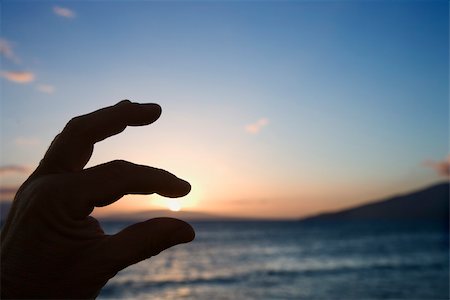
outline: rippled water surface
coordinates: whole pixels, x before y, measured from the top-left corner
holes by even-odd
[[[365,222],[353,223],[304,224],[297,222],[199,222],[193,224],[197,234],[194,242],[167,250],[155,257],[128,268],[109,281],[100,295],[100,299],[120,298],[133,299],[449,299],[449,234],[445,226],[428,222],[417,223],[369,223]],[[108,223],[103,226],[108,233],[116,232],[126,225],[118,223]]]

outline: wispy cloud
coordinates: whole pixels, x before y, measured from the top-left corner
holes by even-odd
[[[262,118],[257,121],[251,124],[246,125],[245,128],[246,132],[250,133],[251,134],[255,134],[259,133],[262,129],[264,127],[268,125],[269,121],[267,118]]]
[[[10,81],[23,84],[28,83],[34,81],[35,77],[34,73],[27,71],[2,71],[1,73],[0,71],[0,76]]]
[[[0,187],[0,200],[12,200],[14,197],[18,189],[18,187],[12,186],[4,186]]]
[[[32,137],[17,137],[14,141],[15,144],[19,146],[34,146],[40,144],[40,140],[38,138]]]
[[[41,92],[49,94],[53,94],[55,90],[55,87],[51,85],[45,84],[39,84],[38,86],[37,84],[37,89]]]
[[[72,10],[68,8],[64,7],[56,6],[53,7],[53,12],[57,15],[65,18],[69,18],[71,19],[76,17],[76,13]]]
[[[441,161],[434,161],[430,160],[425,162],[425,166],[432,168],[434,170],[441,176],[450,178],[450,154],[447,158]]]
[[[0,54],[4,56],[6,58],[12,61],[17,64],[21,63],[19,58],[15,53],[13,49],[14,48],[12,43],[6,39],[0,38]]]
[[[6,165],[4,166],[0,166],[0,175],[7,175],[17,173],[28,173],[30,172],[30,168],[20,165]]]

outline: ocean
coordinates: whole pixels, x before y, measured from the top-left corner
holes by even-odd
[[[449,299],[449,238],[448,225],[429,222],[334,222],[308,224],[292,221],[272,221],[220,222],[191,222],[196,231],[196,239],[190,244],[176,246],[152,258],[132,266],[118,273],[102,290],[98,299],[273,299]],[[104,228],[107,233],[115,233],[126,225],[121,223],[105,223]]]

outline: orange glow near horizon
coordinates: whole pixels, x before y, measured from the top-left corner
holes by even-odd
[[[126,214],[154,210],[191,211],[223,216],[272,218],[297,218],[350,207],[366,202],[385,198],[395,194],[408,192],[414,188],[433,184],[437,179],[419,176],[388,186],[382,181],[369,181],[362,179],[350,182],[339,178],[326,178],[313,173],[306,174],[300,171],[287,173],[280,169],[276,169],[271,172],[264,172],[261,161],[236,162],[226,157],[215,157],[210,153],[188,152],[189,159],[169,159],[183,157],[179,149],[166,146],[169,150],[164,153],[159,148],[153,149],[151,158],[139,152],[125,155],[129,161],[142,164],[161,166],[191,183],[192,189],[188,195],[180,198],[166,198],[156,194],[148,195],[127,195],[111,205],[95,209],[95,216]],[[111,141],[100,142],[89,165],[96,165],[116,158],[119,153],[127,153],[126,143],[115,144]],[[1,177],[3,186],[19,186],[29,174],[17,173],[3,173]],[[13,199],[12,193],[7,200]],[[189,166],[195,161],[195,167]]]
[[[166,137],[176,135],[176,131],[168,120],[162,119],[153,126],[143,128],[130,128],[122,134],[98,143],[88,167],[96,165],[122,157],[131,162],[164,169],[189,182],[193,188],[189,194],[180,198],[166,198],[156,194],[148,195],[128,195],[108,207],[96,209],[98,215],[140,212],[152,210],[170,210],[191,211],[228,216],[271,218],[296,218],[349,207],[365,202],[408,191],[417,186],[424,186],[432,183],[435,179],[424,173],[399,180],[395,184],[382,178],[376,180],[362,176],[352,180],[332,172],[325,174],[316,168],[316,164],[307,159],[299,159],[302,163],[287,160],[282,157],[276,159],[277,163],[271,164],[274,160],[272,152],[265,152],[265,148],[245,147],[234,147],[224,148],[219,142],[212,143],[207,147],[202,143],[191,142],[203,139],[183,135],[176,140],[182,147],[172,144],[172,140]],[[140,138],[147,134],[159,142],[150,144]]]

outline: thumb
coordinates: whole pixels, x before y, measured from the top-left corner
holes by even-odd
[[[178,244],[187,243],[194,239],[195,233],[192,227],[187,222],[172,218],[156,218],[143,222],[134,224],[126,228],[120,232],[107,238],[105,242],[104,254],[103,258],[107,258],[107,264],[116,272],[122,270],[128,266],[136,263],[156,255],[162,251]]]

